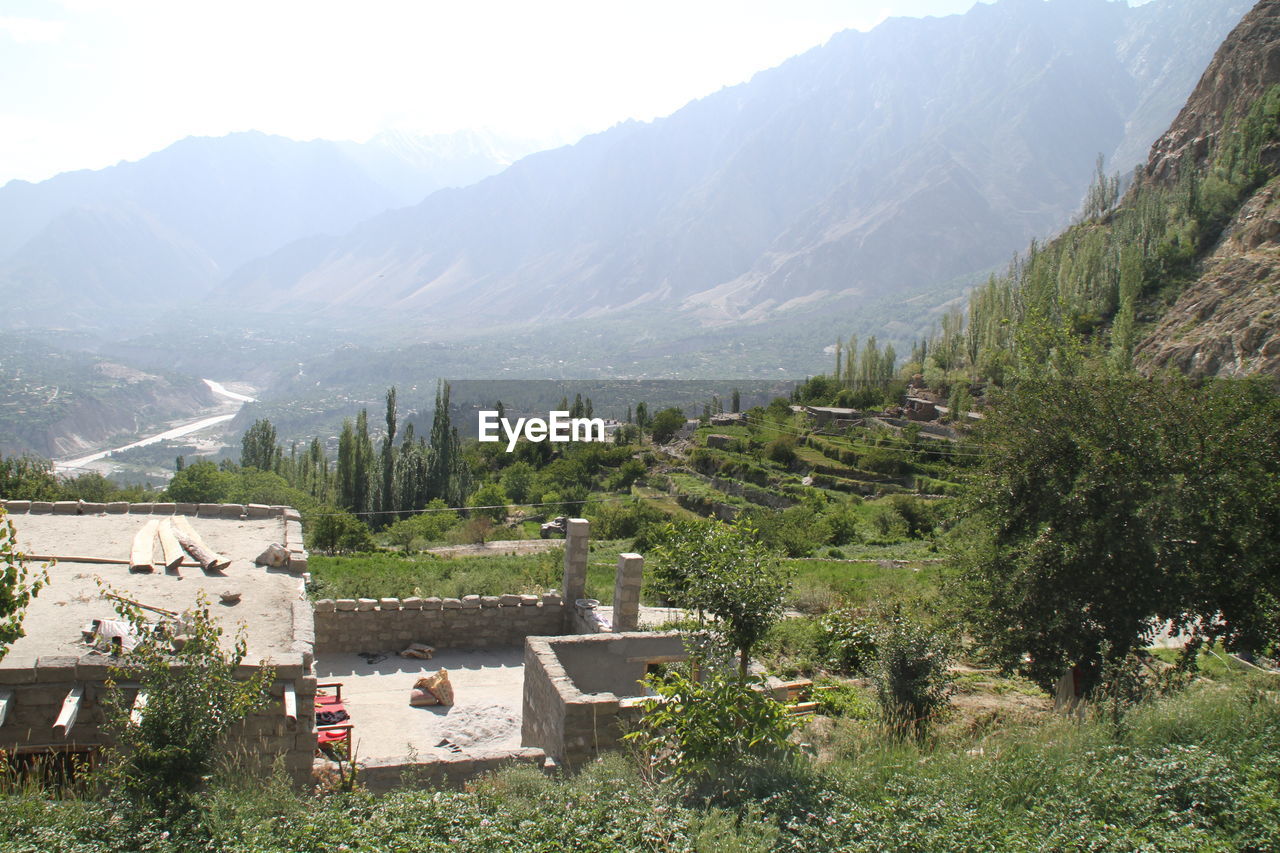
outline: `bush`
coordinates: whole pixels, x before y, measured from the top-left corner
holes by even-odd
[[[646,703],[637,730],[624,736],[638,750],[643,774],[675,784],[682,794],[718,803],[736,805],[749,798],[753,777],[770,765],[788,761],[796,756],[796,749],[789,739],[793,726],[785,708],[768,693],[762,680],[740,678],[716,668],[696,680],[677,667],[664,673],[646,677],[645,682],[658,696]]]
[[[795,437],[788,435],[780,435],[766,446],[766,456],[772,461],[785,467],[789,467],[794,464],[797,458]]]
[[[330,554],[372,551],[375,547],[370,530],[365,523],[349,513],[334,509],[315,516],[308,532],[311,542],[311,548]]]
[[[819,624],[823,632],[821,647],[825,667],[831,671],[847,674],[866,672],[876,660],[877,650],[875,630],[853,610],[841,610],[829,613],[822,617]]]
[[[870,674],[876,684],[877,696],[883,720],[891,733],[898,738],[912,736],[917,740],[923,740],[948,702],[952,689],[952,679],[948,670],[950,659],[949,643],[938,635],[900,615],[895,615],[889,619],[876,638],[877,656]]]
[[[666,515],[645,500],[631,500],[623,502],[604,502],[591,506],[586,516],[592,523],[591,531],[594,538],[603,539],[625,539],[637,536],[645,526],[663,523],[666,519]]]
[[[118,605],[121,615],[132,624],[141,640],[112,672],[110,685],[126,680],[138,683],[149,699],[133,723],[133,696],[126,697],[121,689],[111,689],[106,699],[107,725],[121,747],[112,755],[110,771],[126,795],[166,813],[192,808],[192,796],[213,769],[215,758],[222,754],[221,738],[234,725],[267,702],[275,671],[262,665],[243,681],[236,678],[236,671],[246,655],[247,643],[242,632],[228,651],[221,646],[222,630],[212,621],[206,601],[201,597],[181,630],[188,639],[174,652],[173,635],[148,623],[139,609],[123,604]]]

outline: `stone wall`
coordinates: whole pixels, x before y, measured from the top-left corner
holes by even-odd
[[[0,728],[0,751],[20,752],[97,750],[115,743],[103,725],[106,721],[108,689],[105,682],[109,665],[108,659],[90,663],[70,657],[63,659],[41,658],[34,668],[0,668],[0,690],[11,690],[5,722]],[[268,775],[279,758],[292,781],[300,786],[309,783],[315,746],[314,715],[315,677],[276,680],[271,687],[272,699],[265,708],[251,715],[229,732],[222,750],[233,761],[242,762],[252,771]],[[76,685],[84,691],[72,729],[64,735],[53,728],[68,694]],[[293,684],[297,695],[297,720],[285,718],[283,699],[286,683]],[[121,685],[126,700],[132,702],[134,689]]]
[[[559,595],[519,595],[485,596],[472,595],[461,598],[322,599],[314,602],[315,646],[316,653],[397,651],[414,642],[423,643],[439,648],[480,648],[521,645],[528,636],[559,635],[565,630],[565,609]]]

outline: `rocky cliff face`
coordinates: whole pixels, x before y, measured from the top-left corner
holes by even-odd
[[[1245,376],[1255,374],[1280,375],[1280,179],[1273,179],[1248,200],[1228,227],[1217,249],[1206,262],[1203,275],[1186,290],[1136,352],[1139,363],[1148,372],[1170,367],[1192,376]]]
[[[1135,352],[1138,367],[1148,374],[1169,367],[1193,376],[1280,375],[1280,177],[1265,183],[1242,205],[1226,228],[1213,251],[1203,260],[1201,276],[1183,292]],[[1262,0],[1241,22],[1223,44],[1173,126],[1153,146],[1143,179],[1170,184],[1187,168],[1202,168],[1225,135],[1267,89],[1280,83],[1280,0]],[[1280,165],[1280,145],[1273,143],[1262,149],[1261,161],[1274,175]]]
[[[1192,94],[1170,128],[1152,147],[1145,171],[1147,180],[1172,182],[1186,165],[1204,166],[1222,134],[1271,86],[1280,83],[1280,0],[1261,0],[1240,22],[1218,49]],[[1279,161],[1280,147],[1270,150],[1273,165]]]

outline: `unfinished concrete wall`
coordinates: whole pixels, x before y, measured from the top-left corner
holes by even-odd
[[[439,648],[519,646],[528,637],[560,634],[564,621],[562,602],[558,595],[505,595],[501,596],[467,596],[463,598],[353,599],[324,599],[314,602],[315,648],[318,653],[398,651],[414,641]]]
[[[616,749],[624,732],[639,713],[642,689],[639,683],[649,661],[667,662],[684,658],[684,646],[679,633],[634,633],[585,635],[570,637],[529,637],[525,647],[525,679],[522,726],[522,745],[543,749],[546,754],[571,767],[589,760],[605,750]]]

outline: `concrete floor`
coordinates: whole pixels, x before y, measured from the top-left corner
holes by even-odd
[[[354,653],[317,655],[315,669],[320,682],[339,681],[343,684],[343,697],[353,724],[356,760],[376,761],[389,759],[428,762],[475,750],[486,751],[520,747],[523,679],[523,649],[515,647],[485,650],[442,650],[431,660],[413,660],[392,655],[371,665]],[[415,680],[443,668],[447,670],[456,696],[454,706],[411,707],[408,700]]]

